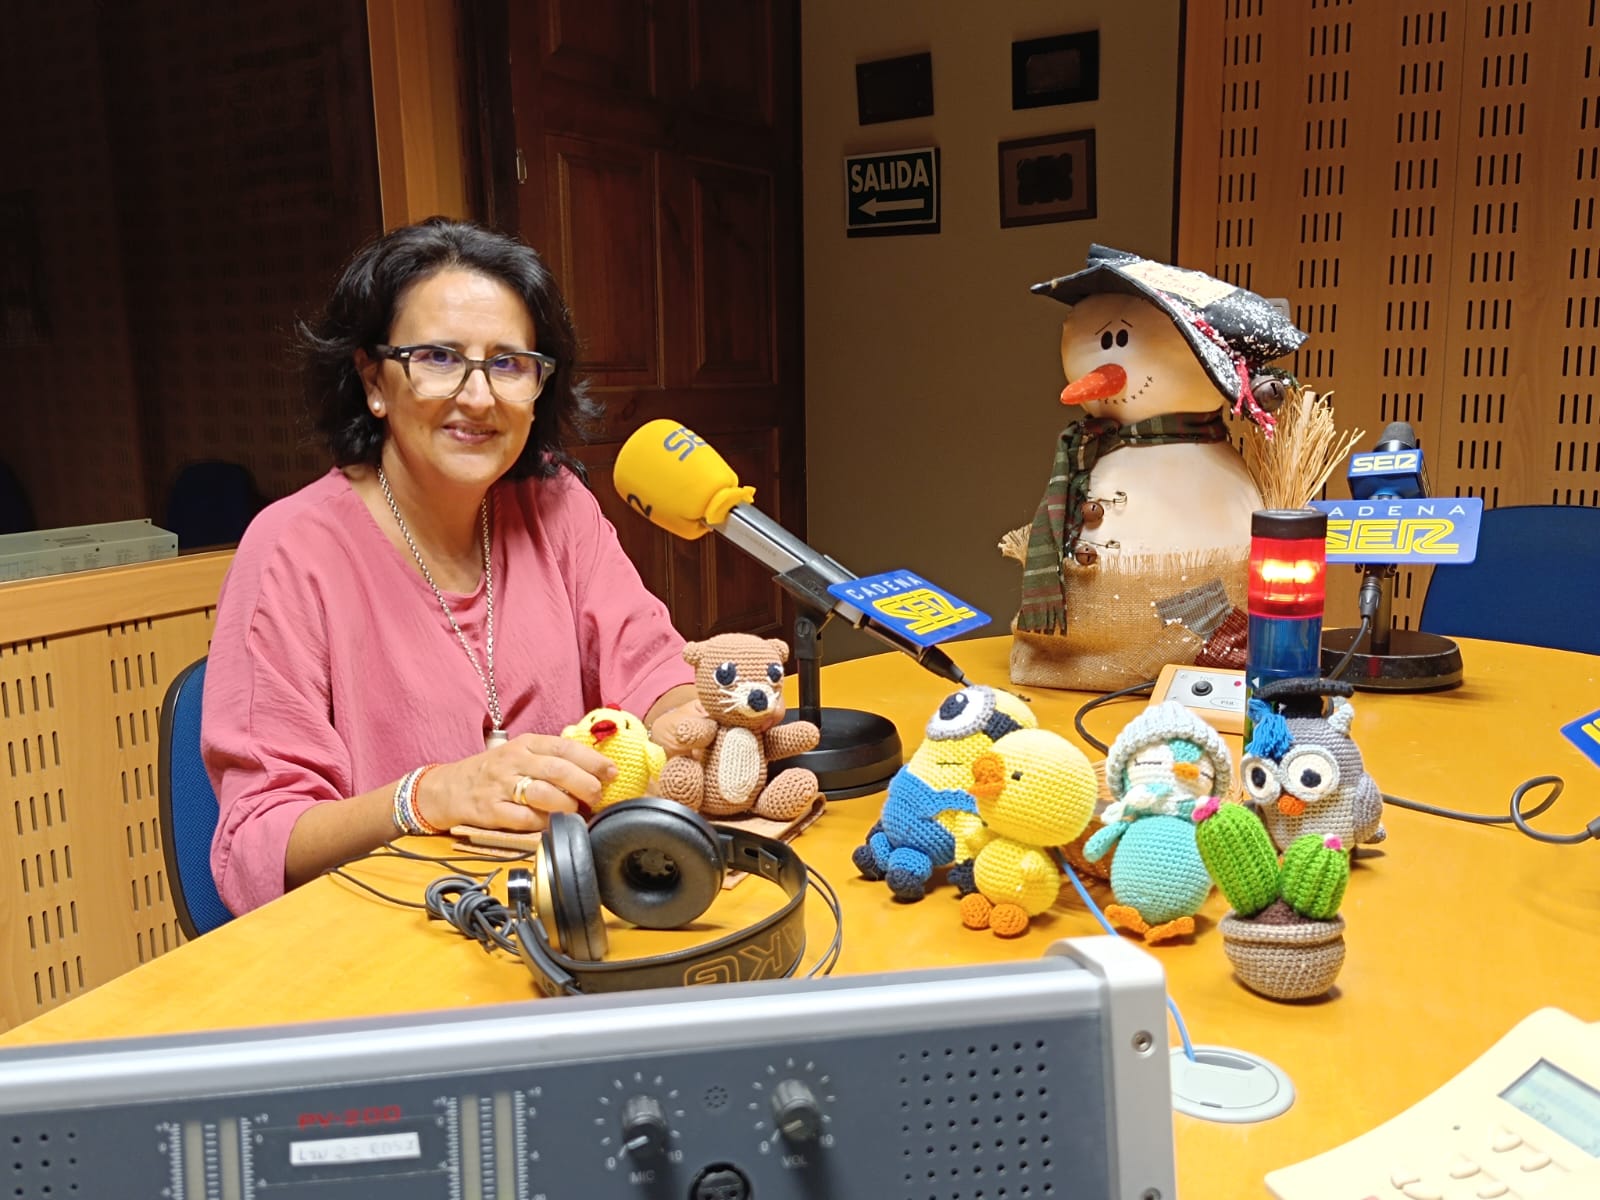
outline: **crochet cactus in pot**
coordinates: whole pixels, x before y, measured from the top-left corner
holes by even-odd
[[[1310,919],[1328,921],[1337,916],[1350,875],[1349,856],[1343,852],[1340,838],[1330,835],[1306,834],[1294,841],[1284,855],[1279,885],[1280,897],[1297,913]]]
[[[1220,924],[1225,950],[1241,981],[1250,989],[1274,999],[1307,999],[1327,993],[1341,969],[1345,953],[1343,918],[1337,914],[1349,880],[1349,856],[1338,836],[1306,833],[1289,845],[1280,863],[1267,829],[1246,806],[1211,801],[1195,809],[1196,841],[1203,863],[1234,909]]]

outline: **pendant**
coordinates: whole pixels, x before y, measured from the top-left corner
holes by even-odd
[[[507,731],[501,728],[492,728],[486,736],[485,745],[486,750],[508,743],[508,736]]]

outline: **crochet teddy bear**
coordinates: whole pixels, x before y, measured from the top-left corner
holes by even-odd
[[[1170,701],[1152,706],[1128,723],[1112,743],[1106,765],[1106,782],[1114,801],[1102,815],[1103,826],[1086,844],[1083,855],[1093,863],[1117,847],[1109,875],[1116,902],[1105,909],[1108,920],[1153,944],[1194,933],[1194,915],[1209,895],[1213,883],[1197,847],[1192,813],[1198,803],[1229,791],[1232,773],[1231,756],[1216,730],[1180,702]]]
[[[896,900],[913,901],[922,899],[934,869],[971,859],[965,843],[982,827],[974,797],[965,789],[971,785],[970,764],[1000,737],[1018,728],[1037,728],[1036,717],[1020,697],[975,684],[948,695],[927,723],[924,740],[891,780],[880,817],[853,855],[853,862],[865,879],[886,881]]]
[[[592,710],[575,723],[564,728],[561,736],[591,746],[618,766],[618,776],[603,786],[601,800],[595,807],[595,812],[619,802],[645,796],[665,765],[665,750],[650,739],[648,730],[638,717],[620,709],[601,707]]]
[[[696,669],[697,696],[708,717],[683,719],[673,733],[680,745],[705,752],[703,762],[690,755],[670,756],[657,782],[661,795],[714,818],[750,812],[772,819],[790,821],[809,808],[820,793],[815,773],[805,768],[786,768],[769,780],[769,762],[811,750],[820,742],[820,729],[811,722],[793,721],[762,729],[774,712],[783,712],[781,688],[788,648],[784,641],[745,634],[723,634],[684,646],[683,658]]]
[[[971,787],[984,827],[967,841],[975,852],[972,872],[976,891],[961,900],[962,924],[971,929],[991,928],[999,936],[1017,936],[1025,931],[1031,918],[1049,909],[1058,896],[1062,876],[1048,849],[1071,841],[1085,828],[1092,814],[1098,786],[1094,770],[1082,752],[1060,735],[1041,729],[1019,729],[1001,736],[992,749],[973,760]]]

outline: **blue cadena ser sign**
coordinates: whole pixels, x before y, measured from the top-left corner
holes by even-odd
[[[912,572],[900,570],[829,585],[828,590],[832,595],[853,605],[893,628],[918,645],[930,646],[987,625],[991,617]]]
[[[1475,561],[1484,501],[1473,497],[1312,501],[1310,506],[1328,514],[1327,559],[1330,563],[1376,564],[1466,564]]]
[[[1561,727],[1562,734],[1569,740],[1596,765],[1600,765],[1600,710],[1596,710]]]

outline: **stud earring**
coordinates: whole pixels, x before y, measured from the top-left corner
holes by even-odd
[[[375,399],[369,402],[369,407],[373,415],[381,418],[383,415],[384,407],[381,400]]]

